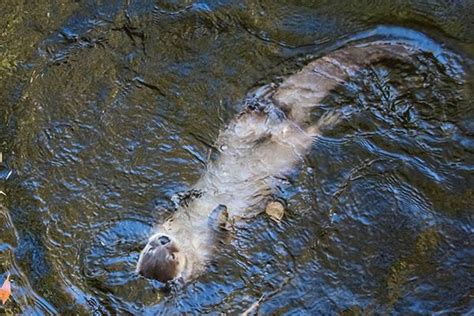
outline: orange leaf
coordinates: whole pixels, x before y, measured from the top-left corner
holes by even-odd
[[[2,286],[0,289],[0,299],[2,302],[2,304],[5,304],[11,294],[11,284],[9,278],[10,278],[10,274],[8,273],[7,277]]]

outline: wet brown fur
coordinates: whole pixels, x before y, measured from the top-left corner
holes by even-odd
[[[314,138],[320,135],[322,129],[334,126],[340,118],[339,114],[331,112],[323,116],[316,124],[307,125],[308,110],[317,106],[330,91],[360,69],[385,58],[406,60],[415,50],[400,44],[372,43],[340,49],[310,63],[299,72],[287,78],[279,87],[267,86],[258,91],[249,104],[219,135],[216,143],[220,153],[217,159],[209,162],[205,173],[193,188],[202,194],[179,208],[172,218],[157,227],[141,254],[137,267],[137,272],[148,278],[153,278],[164,282],[180,277],[187,280],[197,276],[204,271],[206,264],[214,255],[218,231],[224,222],[239,218],[255,216],[261,209],[271,195],[277,178],[285,176],[304,156],[310,148]],[[157,244],[160,236],[168,236],[171,242],[165,245]],[[219,205],[226,205],[225,211]]]

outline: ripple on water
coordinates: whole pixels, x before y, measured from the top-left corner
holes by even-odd
[[[4,45],[22,44],[17,59],[18,78],[30,78],[12,89],[16,78],[0,76],[8,99],[16,100],[6,123],[13,130],[12,153],[3,153],[15,173],[6,182],[10,217],[4,217],[0,248],[3,265],[14,277],[13,312],[173,314],[180,313],[240,313],[258,301],[259,313],[330,314],[338,312],[371,313],[469,312],[472,251],[472,171],[473,133],[471,92],[464,78],[463,55],[451,52],[445,47],[466,47],[466,0],[449,6],[440,2],[373,1],[369,4],[321,2],[302,3],[251,1],[244,2],[146,1],[122,4],[77,4],[54,9],[35,4],[35,10],[21,10],[7,27],[19,31]],[[279,80],[274,77],[293,72],[312,58],[356,40],[406,41],[423,51],[410,62],[385,62],[366,69],[331,94],[313,114],[315,118],[332,107],[343,110],[347,118],[339,127],[317,140],[303,167],[277,193],[288,200],[288,209],[281,224],[262,216],[241,225],[233,239],[224,241],[207,273],[183,288],[165,292],[160,283],[137,277],[134,272],[137,256],[153,224],[169,215],[170,197],[195,183],[218,132],[235,113],[237,103],[253,85]],[[424,30],[439,40],[434,40],[416,30]],[[413,25],[411,29],[384,24]]]

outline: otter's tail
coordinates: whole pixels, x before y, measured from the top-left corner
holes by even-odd
[[[393,59],[397,60],[408,61],[412,55],[418,52],[415,48],[400,44],[395,44],[378,42],[368,44],[343,48],[335,51],[310,63],[299,72],[287,78],[278,88],[272,97],[276,104],[288,113],[290,118],[300,123],[307,119],[309,110],[313,107],[317,106],[329,93],[333,89],[363,68],[385,59]]]

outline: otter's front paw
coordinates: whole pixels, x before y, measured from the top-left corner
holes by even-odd
[[[231,230],[232,226],[226,206],[221,204],[216,207],[210,214],[208,222],[210,227],[215,230]]]
[[[171,201],[173,202],[175,210],[176,210],[181,207],[188,207],[191,201],[196,198],[200,198],[201,197],[203,193],[201,190],[196,189],[192,189],[184,192],[180,192],[176,193],[171,197]]]

